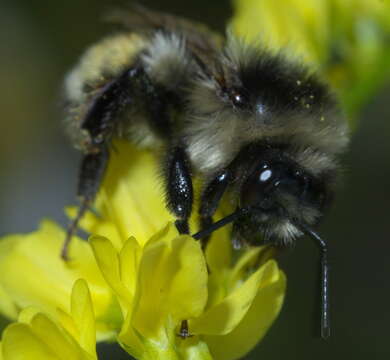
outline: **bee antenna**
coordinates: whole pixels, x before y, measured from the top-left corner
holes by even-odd
[[[302,223],[298,223],[297,225],[303,233],[304,233],[314,240],[320,249],[321,275],[321,337],[326,340],[330,335],[330,321],[329,306],[330,308],[329,299],[329,275],[328,252],[328,243],[323,239],[313,230],[307,225]]]
[[[236,210],[236,211],[229,215],[212,224],[208,227],[205,229],[203,229],[196,233],[191,236],[195,239],[199,240],[208,236],[215,231],[224,226],[228,224],[233,222],[250,211],[250,208],[246,207],[244,207]]]

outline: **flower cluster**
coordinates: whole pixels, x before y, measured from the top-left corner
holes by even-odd
[[[66,263],[58,257],[65,232],[58,225],[46,220],[36,232],[26,235],[11,235],[0,241],[0,290],[2,294],[0,308],[3,314],[18,321],[4,330],[2,344],[3,358],[49,359],[53,352],[58,358],[87,359],[95,358],[95,335],[99,341],[116,340],[129,354],[138,359],[236,359],[247,353],[264,335],[279,312],[283,301],[286,283],[285,277],[265,247],[247,248],[234,262],[227,229],[221,229],[213,236],[204,254],[198,242],[189,236],[179,234],[172,224],[172,219],[164,207],[162,193],[156,183],[156,163],[152,154],[140,151],[125,143],[118,143],[112,157],[104,185],[97,201],[98,215],[89,211],[82,221],[81,227],[92,235],[87,243],[76,237],[70,247],[70,262]],[[181,320],[188,320],[192,338],[182,339],[178,336]],[[75,216],[76,208],[68,209],[70,216]]]

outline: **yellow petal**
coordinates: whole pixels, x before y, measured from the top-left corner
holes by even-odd
[[[59,358],[66,360],[73,358],[80,358],[80,350],[75,341],[67,334],[62,330],[52,321],[49,318],[42,314],[38,314],[31,320],[31,327],[35,335],[41,339],[44,339],[46,346],[50,348],[52,352],[58,354]]]
[[[134,314],[133,325],[145,338],[153,338],[157,337],[168,317],[175,323],[185,319],[189,319],[200,315],[207,301],[207,269],[200,243],[188,236],[181,236],[173,238],[166,236],[159,240],[146,244],[139,269],[139,277],[137,302],[134,306]]]
[[[180,354],[180,359],[191,360],[211,360],[213,359],[208,348],[207,343],[197,337],[191,337],[184,341],[180,341],[178,346]]]
[[[43,314],[36,314],[31,320],[31,324],[19,323],[12,324],[5,329],[3,333],[3,355],[5,360],[52,360],[56,359],[61,360],[67,360],[71,359],[80,360],[91,360],[96,358],[85,353],[71,337],[71,336],[58,327],[57,325]]]
[[[128,238],[121,238],[119,233],[116,224],[103,218],[102,216],[99,216],[88,210],[82,218],[79,224],[80,228],[90,234],[102,236],[109,238],[113,245],[118,252],[122,247],[124,242]],[[66,214],[72,219],[77,215],[78,207],[67,207],[66,210]]]
[[[124,304],[121,308],[125,310],[129,308],[132,301],[132,297],[128,290],[123,284],[121,280],[119,256],[111,242],[107,238],[100,236],[92,236],[89,241],[91,245],[97,262],[101,272],[103,275],[108,285],[109,285],[119,298],[119,301]]]
[[[6,328],[3,333],[2,350],[4,359],[9,360],[60,360],[61,358],[48,347],[47,344],[32,333],[30,326],[20,323],[18,324],[13,324]]]
[[[69,312],[69,299],[74,282],[79,278],[88,280],[97,318],[104,316],[113,302],[111,292],[100,272],[95,260],[89,244],[77,238],[73,239],[70,251],[71,263],[65,263],[59,256],[65,234],[63,230],[54,223],[49,221],[44,221],[36,232],[24,235],[14,235],[0,240],[0,287],[14,303],[17,308],[21,309],[32,306],[44,311],[55,319],[58,315],[57,309]],[[107,324],[103,323],[99,326],[99,339],[111,334],[111,329],[107,329]],[[12,313],[3,305],[8,297],[4,297],[0,303],[0,311],[15,318],[16,313]]]
[[[230,269],[232,262],[232,246],[230,236],[231,227],[225,226],[214,232],[208,242],[205,252],[205,256],[209,272],[208,283],[208,300],[207,307],[221,300],[226,295],[227,275]],[[222,207],[216,214],[216,221],[221,218],[232,212],[233,211],[229,207],[223,208],[227,205],[223,202]]]
[[[145,351],[145,347],[144,342],[142,338],[136,331],[132,325],[132,312],[128,312],[127,316],[122,326],[121,331],[118,336],[118,341],[123,348],[131,355],[136,359],[143,359],[142,355]]]
[[[207,263],[209,267],[211,273],[224,271],[226,269],[230,267],[232,258],[232,245],[226,229],[222,228],[214,233],[207,246],[206,251],[206,255]]]
[[[239,324],[246,314],[259,290],[262,286],[268,282],[274,277],[279,276],[276,261],[270,260],[249,277],[244,283],[225,298],[219,303],[211,307],[207,310],[198,318],[192,321],[190,325],[192,330],[195,334],[222,335],[229,333]]]
[[[142,253],[142,250],[139,244],[134,237],[131,237],[124,245],[119,255],[120,261],[120,275],[122,284],[125,286],[130,293],[132,297],[134,296],[136,289],[138,269]]]
[[[248,274],[250,274],[275,255],[276,250],[272,247],[268,246],[254,246],[248,248],[243,252],[238,260],[232,269],[230,270],[228,282],[228,287],[229,291],[240,285],[247,278]]]
[[[0,311],[5,317],[10,318],[16,318],[18,313],[18,310],[14,302],[7,292],[6,292],[1,284],[0,285]]]
[[[205,340],[208,345],[213,358],[220,360],[230,360],[239,359],[246,355],[264,336],[278,315],[283,303],[286,285],[286,279],[282,271],[278,271],[278,277],[271,277],[274,279],[264,286],[261,287],[252,303],[251,307],[236,328],[227,335],[219,336],[205,336]]]
[[[164,201],[164,194],[157,180],[158,176],[155,156],[151,153],[146,151],[141,151],[128,143],[119,140],[115,144],[116,151],[111,151],[110,162],[103,186],[103,191],[98,195],[97,207],[104,218],[115,223],[122,238],[126,239],[133,235],[142,246],[152,235],[160,229],[169,221],[174,219],[165,208]]]
[[[76,339],[82,348],[90,354],[96,357],[96,340],[95,317],[90,293],[87,284],[84,279],[80,279],[75,282],[73,287],[71,299],[71,313],[76,327],[78,331],[78,337]]]
[[[186,236],[181,236],[174,239],[172,243],[172,254],[169,262],[169,266],[172,270],[170,278],[170,288],[166,311],[170,313],[174,319],[181,320],[199,316],[206,304],[207,300],[207,267],[199,241],[195,241],[193,238]],[[177,257],[177,263],[174,268],[172,265],[173,259]]]
[[[13,324],[7,327],[3,334],[4,359],[34,359],[38,360],[53,359],[67,360],[72,359],[89,360],[96,359],[96,341],[95,320],[91,298],[88,287],[85,281],[81,279],[75,282],[72,292],[71,305],[71,314],[68,318],[69,323],[72,323],[72,335],[59,325],[35,308],[30,307],[23,310],[19,317],[19,323]]]
[[[232,253],[232,247],[230,239],[228,236],[220,236],[219,231],[211,239],[207,246],[205,255],[207,260],[207,264],[209,268],[208,287],[208,299],[207,308],[219,302],[227,295],[228,275],[230,270]]]
[[[18,317],[18,321],[22,323],[29,324],[30,324],[32,320],[40,311],[38,308],[32,307],[27,307],[21,311]]]
[[[167,223],[169,224],[164,224],[164,226],[152,235],[150,239],[148,239],[147,243],[149,248],[150,247],[155,243],[168,242],[169,244],[171,240],[180,235],[177,229],[173,224],[172,222]]]

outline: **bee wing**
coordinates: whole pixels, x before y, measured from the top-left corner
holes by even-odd
[[[217,54],[223,46],[224,41],[223,37],[209,29],[205,25],[176,16],[162,12],[152,11],[139,4],[131,4],[129,7],[115,10],[110,12],[106,18],[108,21],[119,24],[132,31],[139,32],[152,33],[159,30],[164,31],[171,32],[182,35],[185,39],[188,48],[201,63],[206,71],[213,75],[217,76],[218,68]]]

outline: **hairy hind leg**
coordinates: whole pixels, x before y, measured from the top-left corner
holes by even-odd
[[[120,114],[126,106],[130,105],[134,99],[134,86],[141,73],[136,67],[123,72],[119,77],[107,83],[96,96],[91,99],[83,121],[82,121],[80,130],[88,134],[89,143],[86,146],[87,149],[82,161],[79,174],[79,180],[77,193],[81,200],[81,205],[75,218],[69,225],[61,253],[61,257],[65,260],[68,260],[68,255],[69,245],[72,238],[77,229],[79,222],[88,208],[92,205],[101,183],[108,163],[109,155],[109,145],[120,120]]]
[[[70,242],[74,234],[77,230],[79,222],[85,213],[92,204],[100,187],[100,185],[103,179],[105,171],[107,167],[109,156],[109,149],[104,145],[99,152],[85,155],[82,160],[79,175],[79,179],[77,195],[81,198],[81,203],[76,216],[68,227],[65,240],[62,247],[61,256],[64,260],[69,260],[68,255]]]
[[[166,194],[166,202],[168,210],[177,218],[175,224],[179,232],[185,234],[189,234],[189,228],[188,221],[192,211],[193,199],[193,188],[189,162],[187,156],[183,147],[175,146],[169,150],[166,162],[165,164],[164,175]]]

